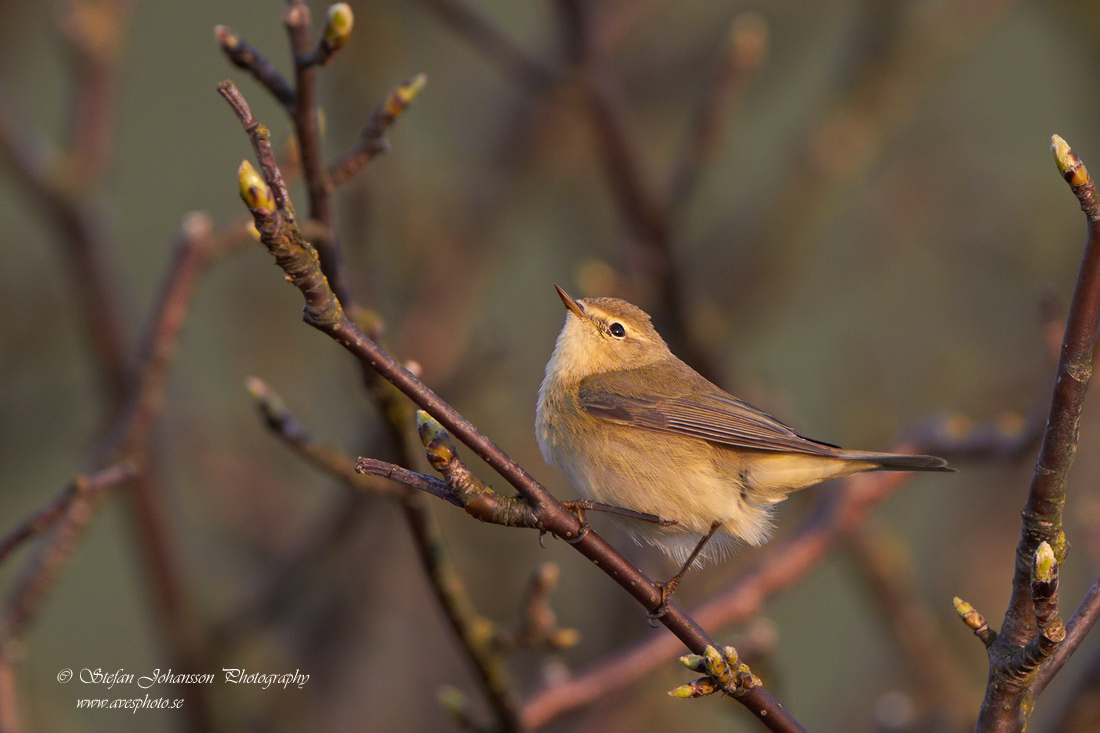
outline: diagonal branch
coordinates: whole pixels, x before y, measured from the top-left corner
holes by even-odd
[[[427,77],[423,74],[418,74],[394,88],[387,97],[375,110],[371,115],[356,147],[334,162],[329,169],[329,175],[334,186],[340,185],[351,179],[376,156],[389,150],[385,134],[423,88],[427,82]]]
[[[219,45],[230,62],[249,73],[278,101],[291,113],[297,104],[297,94],[279,71],[252,45],[240,37],[226,26],[218,25],[215,29],[215,35]]]
[[[86,497],[109,491],[116,485],[133,477],[136,472],[135,467],[128,463],[120,463],[108,467],[90,476],[79,476],[64,490],[48,504],[24,520],[0,540],[0,562],[2,562],[23,543],[48,531],[66,515],[73,503],[79,500],[86,501]]]
[[[494,661],[476,648],[459,594],[465,594],[458,579],[443,561],[442,546],[426,501],[414,492],[405,492],[400,497],[400,505],[430,587],[471,662],[487,696],[490,705],[503,727],[513,729],[518,726],[515,706]],[[337,184],[346,182],[375,157],[387,149],[385,133],[408,106],[426,82],[426,77],[419,75],[396,87],[371,116],[358,146],[325,171],[328,193]],[[412,417],[407,402],[371,368],[362,365],[364,383],[377,400],[389,438],[400,463],[410,465],[403,435]],[[353,525],[362,503],[353,499],[336,507],[335,521],[324,521],[302,546],[302,551],[287,564],[290,568],[302,568],[308,561],[336,545]],[[299,53],[308,43],[308,10],[300,3],[290,2],[285,16],[295,52],[299,86],[313,83],[312,67],[317,60]],[[276,182],[273,199],[284,221],[294,222],[294,215],[281,174],[268,146],[266,156],[257,146],[257,155],[266,178]],[[267,132],[254,118],[239,94],[226,94],[227,99],[249,131],[255,147],[257,140],[267,140]],[[353,313],[360,312],[347,288],[341,293],[336,277],[342,277],[342,268],[337,261],[335,271],[325,265],[325,249],[320,247],[322,273],[332,278],[340,304]],[[328,245],[330,266],[339,254],[332,233],[332,221],[321,222],[322,235],[320,245]],[[289,574],[279,574],[261,595],[265,600],[279,597],[284,589],[283,581]],[[303,98],[299,90],[299,105],[292,114],[296,121],[302,116]],[[252,616],[239,613],[224,628],[232,629],[236,620]],[[308,183],[311,179],[303,150],[303,167]],[[273,608],[273,603],[260,601],[260,608]],[[350,31],[350,16],[343,30],[345,37]],[[324,198],[331,206],[331,195]],[[330,12],[330,28],[334,17]]]
[[[1038,697],[1057,673],[1061,670],[1067,660],[1077,649],[1100,616],[1100,578],[1090,588],[1076,610],[1066,624],[1066,637],[1045,665],[1040,669],[1031,688],[1031,695]]]
[[[660,588],[593,531],[582,535],[580,521],[510,457],[348,320],[320,268],[316,252],[303,238],[292,220],[285,219],[283,211],[264,208],[261,203],[267,199],[248,182],[242,179],[242,194],[250,207],[263,242],[287,276],[288,281],[301,291],[306,302],[304,321],[326,334],[386,379],[448,429],[521,493],[545,529],[569,541],[652,613],[662,604]],[[249,133],[265,174],[266,185],[274,189],[284,188],[267,136],[256,123],[243,98],[230,82],[223,82],[218,89],[238,114],[241,123]],[[750,709],[772,730],[801,730],[801,726],[761,686],[736,699]],[[694,652],[700,654],[715,644],[701,627],[673,603],[660,621]]]

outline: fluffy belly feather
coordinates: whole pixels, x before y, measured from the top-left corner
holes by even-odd
[[[547,461],[561,470],[573,486],[586,498],[677,521],[676,525],[665,527],[652,523],[616,517],[617,521],[641,540],[657,546],[678,561],[683,561],[714,520],[724,524],[704,553],[703,560],[727,554],[736,544],[734,537],[757,546],[765,541],[771,532],[770,503],[758,504],[746,500],[742,490],[743,473],[728,465],[735,454],[696,439],[662,436],[657,441],[651,432],[622,427],[611,430],[591,431],[597,437],[588,440],[583,458],[574,451],[576,436],[562,433],[558,426],[539,422],[540,446]],[[595,419],[585,415],[577,415],[583,433],[583,421]]]

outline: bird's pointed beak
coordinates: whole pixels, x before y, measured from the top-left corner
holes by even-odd
[[[587,316],[582,305],[568,294],[566,291],[556,284],[555,285],[558,294],[566,308],[579,318],[587,320]]]

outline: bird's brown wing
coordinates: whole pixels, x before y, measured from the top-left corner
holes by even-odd
[[[802,437],[780,421],[726,393],[693,372],[686,381],[681,374],[669,374],[658,368],[649,368],[652,374],[613,372],[587,378],[581,382],[578,395],[581,406],[588,414],[608,422],[670,434],[695,438],[718,444],[749,449],[834,456],[839,447]],[[624,389],[624,385],[646,384],[646,394],[639,394],[637,389]]]

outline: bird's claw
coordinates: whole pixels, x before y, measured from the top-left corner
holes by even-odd
[[[580,523],[580,528],[576,537],[571,539],[566,538],[566,541],[571,544],[575,544],[581,541],[589,532],[590,526],[585,513],[585,508],[581,502],[563,502],[563,506],[570,511],[574,513]]]
[[[669,608],[671,600],[672,590],[669,583],[657,581],[656,584],[660,590],[661,601],[657,608],[646,615],[651,627],[656,628],[658,624],[657,623],[667,612]]]

